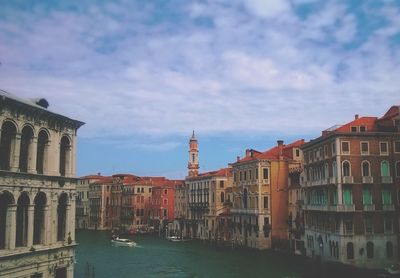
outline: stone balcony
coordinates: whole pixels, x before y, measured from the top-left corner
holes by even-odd
[[[343,176],[342,179],[342,183],[345,184],[352,184],[354,183],[354,179],[353,176]]]
[[[381,179],[381,183],[386,184],[394,183],[393,182],[393,178],[390,176],[382,176]]]
[[[395,207],[394,204],[383,204],[382,206],[382,210],[385,211],[395,211]]]
[[[366,211],[375,211],[375,205],[373,204],[364,204],[363,206],[363,210]]]
[[[329,205],[325,204],[327,205],[304,205],[304,210],[324,211],[343,212],[355,212],[355,206],[354,204],[348,205]]]
[[[373,182],[373,177],[371,176],[363,176],[362,179],[362,183],[365,184],[372,184]]]
[[[267,209],[263,209],[259,210],[260,209],[254,209],[234,208],[235,209],[231,209],[230,212],[236,214],[250,214],[254,215],[259,214],[264,214],[268,213],[268,211]]]

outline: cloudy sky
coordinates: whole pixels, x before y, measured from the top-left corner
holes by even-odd
[[[163,175],[182,178],[186,175],[187,159],[187,141],[194,128],[199,139],[201,171],[210,170],[225,166],[248,148],[264,150],[276,144],[276,139],[283,139],[287,142],[298,138],[311,139],[330,126],[350,121],[356,115],[381,116],[392,104],[400,104],[400,2],[396,0],[335,0],[218,0],[190,1],[186,0],[156,1],[68,1],[0,0],[0,88],[21,97],[46,97],[50,103],[50,109],[87,123],[79,130],[78,161],[78,174],[128,172],[140,175]]]

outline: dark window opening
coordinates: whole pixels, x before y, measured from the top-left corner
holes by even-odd
[[[42,192],[41,192],[36,195],[34,202],[35,203],[34,212],[34,227],[33,240],[33,244],[42,244],[44,240],[45,228],[44,210],[46,203],[46,195]]]
[[[28,224],[28,208],[30,201],[28,196],[26,192],[23,192],[18,199],[17,206],[16,230],[16,247],[27,246]]]
[[[65,239],[66,234],[67,208],[68,197],[67,194],[63,193],[60,197],[58,202],[57,213],[57,240],[60,241],[64,241]]]
[[[65,136],[63,137],[62,137],[60,145],[60,163],[59,167],[61,176],[65,176],[66,174],[66,172],[69,167],[69,156],[71,147],[69,139]]]
[[[8,192],[1,192],[0,195],[0,249],[5,249],[6,247],[6,234],[7,232],[6,227],[8,210],[10,205],[14,204],[14,200],[12,194]]]
[[[25,126],[22,131],[21,138],[20,153],[19,162],[19,166],[20,172],[27,172],[28,170],[28,163],[30,152],[31,145],[33,137],[33,133],[32,129],[28,126]]]
[[[1,130],[0,151],[0,169],[5,170],[10,170],[11,166],[11,149],[14,143],[15,143],[16,129],[15,125],[10,122],[5,122],[2,126]]]
[[[47,146],[49,139],[47,133],[43,130],[39,132],[37,146],[37,153],[36,170],[38,174],[42,174],[44,173],[46,157],[47,150]]]

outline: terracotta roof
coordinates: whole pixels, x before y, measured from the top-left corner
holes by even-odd
[[[385,115],[378,119],[381,120],[389,118],[396,116],[400,114],[400,105],[395,105],[391,107],[385,114]]]
[[[227,176],[231,175],[232,170],[230,169],[232,168],[221,168],[221,169],[213,171],[206,172],[200,173],[197,176],[193,177],[188,178],[190,179],[198,179],[207,177],[222,176]]]
[[[101,175],[85,175],[87,176],[83,176],[78,179],[100,179],[104,177]]]
[[[236,163],[246,162],[249,161],[261,159],[265,159],[270,160],[279,159],[280,153],[280,146],[278,145],[264,152],[260,152],[252,150],[249,152],[253,151],[253,155],[249,155],[235,162]],[[282,154],[284,158],[291,159],[293,158],[292,148],[298,147],[302,146],[305,143],[303,138],[290,144],[282,146]]]
[[[346,124],[341,126],[333,131],[338,132],[351,132],[351,127],[356,127],[365,126],[366,128],[366,132],[371,132],[376,131],[376,123],[377,117],[361,117],[359,118],[354,120]]]

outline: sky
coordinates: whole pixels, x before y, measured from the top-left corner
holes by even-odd
[[[125,173],[182,178],[187,174],[188,141],[194,129],[199,142],[200,171],[207,171],[226,167],[248,148],[263,151],[275,145],[279,138],[287,143],[302,138],[306,141],[319,136],[322,130],[351,121],[356,113],[362,116],[381,116],[393,105],[400,105],[400,0],[217,0],[209,1],[169,0],[138,1],[126,0],[108,1],[62,0],[58,1],[0,0],[0,88],[22,98],[44,97],[51,103],[48,109],[87,123],[78,130],[77,163],[77,175]]]

